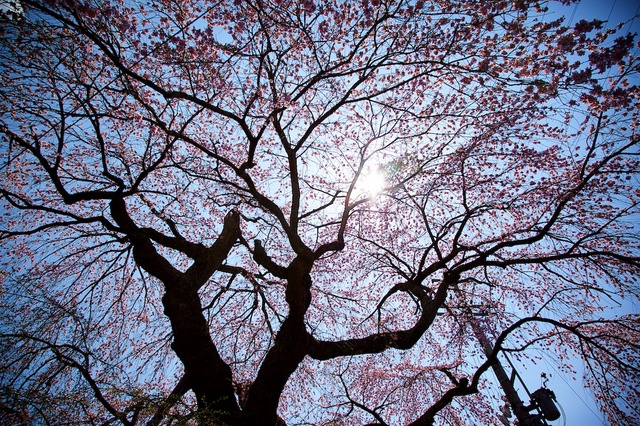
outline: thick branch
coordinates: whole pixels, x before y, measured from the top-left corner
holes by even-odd
[[[289,314],[283,322],[272,347],[267,354],[255,380],[249,390],[247,400],[243,412],[243,424],[248,426],[257,424],[272,425],[277,423],[277,410],[280,396],[289,378],[294,372],[307,353],[308,342],[309,338],[304,321],[304,316],[310,304],[311,298],[311,279],[309,275],[312,265],[312,258],[310,253],[308,257],[299,257],[294,260],[287,269],[287,282],[286,299],[289,306]]]
[[[127,211],[124,199],[120,198],[115,198],[110,203],[111,214],[116,223],[120,226],[122,231],[128,235],[133,245],[133,252],[134,258],[137,264],[150,274],[160,280],[167,286],[171,286],[178,282],[181,275],[179,271],[175,268],[162,256],[157,251],[150,240],[134,222],[131,218]]]
[[[256,239],[254,242],[254,247],[253,258],[258,264],[262,266],[274,276],[282,279],[286,279],[287,275],[287,269],[275,263],[267,254],[260,240]]]
[[[197,289],[204,285],[214,272],[218,270],[228,255],[231,249],[241,235],[240,226],[240,217],[238,211],[232,210],[225,216],[222,232],[212,246],[207,249],[202,250],[198,257],[195,260],[193,264],[184,274],[186,280]]]
[[[151,420],[147,424],[147,426],[158,426],[165,417],[168,412],[189,389],[190,389],[188,375],[184,374],[172,391],[159,406]]]
[[[375,333],[363,338],[348,339],[341,341],[319,341],[311,336],[309,346],[309,356],[315,359],[324,360],[345,356],[349,356],[372,353],[380,353],[390,348],[401,349],[409,349],[416,343],[433,322],[439,309],[445,301],[448,289],[458,281],[459,277],[455,274],[449,272],[440,284],[433,299],[424,293],[420,301],[422,310],[420,316],[412,328],[393,332]]]

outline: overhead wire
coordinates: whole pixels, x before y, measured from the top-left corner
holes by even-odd
[[[556,405],[558,406],[562,414],[563,422],[563,426],[566,426],[567,419],[566,414],[561,404],[556,400],[554,400]]]
[[[592,414],[600,420],[602,421],[602,414],[594,411],[590,408],[592,404],[588,404],[574,389],[572,385],[565,379],[564,374],[559,371],[551,362],[558,364],[556,360],[552,358],[542,350],[538,350],[542,358],[549,367],[553,369],[556,374],[556,376],[560,378],[573,393]]]
[[[612,4],[611,8],[606,20],[605,29],[607,28],[611,17],[617,0],[614,0]]]
[[[576,14],[579,3],[576,3],[574,7],[571,15],[567,24],[569,26],[571,25]]]

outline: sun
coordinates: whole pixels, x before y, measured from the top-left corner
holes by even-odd
[[[387,184],[384,173],[377,168],[366,171],[361,177],[358,185],[362,192],[364,196],[375,198],[383,191]]]

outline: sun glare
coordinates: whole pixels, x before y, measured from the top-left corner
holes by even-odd
[[[360,184],[359,185],[364,195],[371,197],[375,197],[380,194],[386,185],[386,181],[384,175],[380,170],[374,169],[364,174],[361,178]]]

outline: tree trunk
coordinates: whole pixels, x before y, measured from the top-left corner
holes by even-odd
[[[167,290],[162,299],[166,314],[170,320],[174,336],[172,348],[184,365],[186,374],[190,377],[190,386],[197,398],[199,415],[200,424],[219,424],[232,425],[236,424],[240,413],[232,384],[232,373],[230,368],[221,358],[210,336],[208,326],[204,317],[197,291],[183,289],[188,286],[179,285]]]
[[[269,426],[280,424],[277,414],[277,410],[280,397],[287,382],[307,353],[309,337],[304,322],[304,315],[310,303],[311,297],[310,291],[311,281],[309,274],[313,261],[297,258],[291,264],[287,270],[287,284],[286,299],[289,305],[289,314],[283,322],[275,340],[274,345],[267,354],[263,362],[256,379],[249,390],[247,401],[243,409],[243,425],[248,426],[260,425]]]

